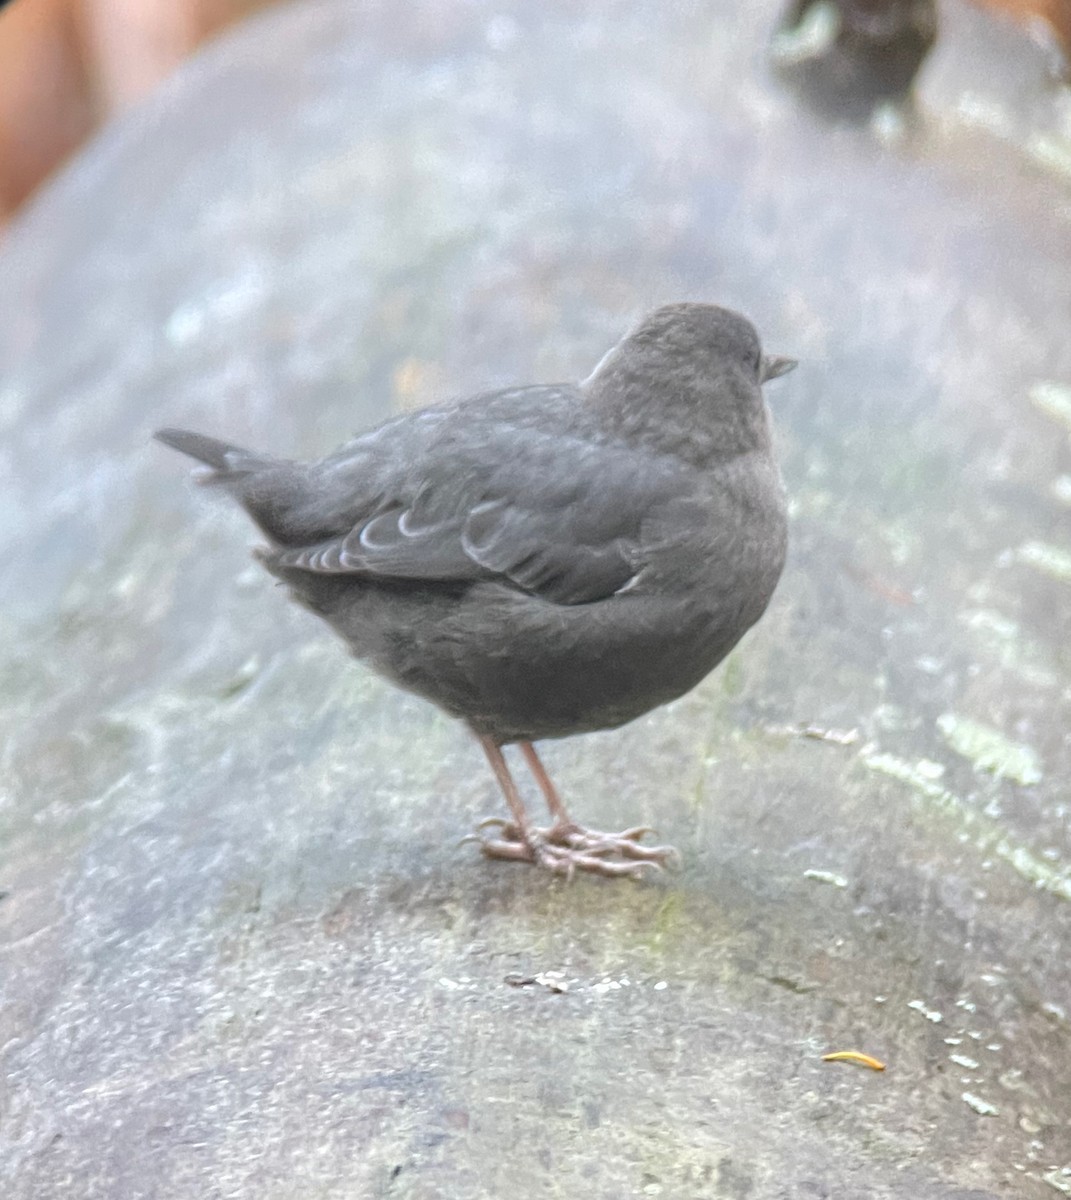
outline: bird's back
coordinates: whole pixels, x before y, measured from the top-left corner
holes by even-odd
[[[710,306],[678,305],[658,312],[613,351],[585,384],[510,388],[393,419],[313,463],[302,464],[256,455],[200,435],[166,430],[163,440],[206,463],[205,481],[223,486],[244,506],[269,540],[257,557],[304,604],[332,625],[359,657],[500,741],[555,736],[619,724],[689,689],[720,660],[764,610],[782,568],[785,546],[784,498],[770,449],[758,339],[744,318]]]

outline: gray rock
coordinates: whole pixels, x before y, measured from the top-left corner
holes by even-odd
[[[439,3],[352,6],[339,1],[282,8],[217,43],[139,113],[115,127],[36,200],[0,250],[0,499],[3,727],[0,1026],[6,1088],[0,1120],[0,1176],[5,1197],[529,1196],[918,1197],[1049,1196],[1070,1161],[1071,860],[1065,791],[1071,687],[1068,476],[1071,454],[1059,400],[1071,380],[1066,182],[1007,139],[956,118],[940,49],[922,84],[920,127],[889,146],[862,131],[832,131],[796,108],[761,68],[777,6]],[[775,400],[794,517],[792,560],[770,613],[722,670],[688,697],[624,730],[547,747],[562,792],[595,824],[642,812],[683,850],[687,869],[659,886],[551,882],[537,872],[486,863],[454,842],[497,800],[464,730],[362,670],[252,568],[243,518],[183,487],[184,468],[146,440],[157,424],[194,425],[261,448],[313,456],[394,409],[513,381],[574,377],[645,308],[681,297],[717,300],[750,314],[771,346],[804,362]],[[992,768],[989,749],[1029,747],[1030,785]],[[883,1075],[819,1057],[849,1047],[887,1060]],[[974,739],[941,735],[949,713]]]

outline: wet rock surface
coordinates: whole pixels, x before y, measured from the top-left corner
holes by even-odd
[[[763,66],[778,6],[499,6],[429,2],[409,9],[329,3],[285,8],[225,39],[44,193],[0,249],[0,504],[3,704],[0,1177],[6,1197],[393,1196],[1043,1197],[1071,1192],[1071,845],[1067,801],[1071,691],[1071,369],[1068,184],[1021,137],[1022,108],[998,129],[955,108],[962,51],[942,42],[923,73],[918,126],[889,142],[800,113]],[[157,424],[192,425],[271,451],[315,454],[395,410],[502,383],[576,377],[647,307],[680,297],[717,300],[749,313],[770,347],[804,363],[772,396],[793,512],[792,559],[771,611],[722,669],[686,698],[622,731],[545,746],[547,760],[577,817],[607,827],[642,814],[684,852],[684,871],[643,887],[585,878],[566,886],[531,870],[484,862],[456,840],[500,801],[464,730],[367,673],[249,562],[242,516],[184,485],[185,469],[146,439]],[[887,1061],[882,1074],[820,1057],[850,1047]]]

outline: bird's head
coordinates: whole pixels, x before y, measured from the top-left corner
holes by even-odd
[[[764,353],[752,322],[733,310],[709,304],[686,302],[662,306],[644,317],[637,327],[606,355],[583,385],[590,401],[604,413],[607,421],[627,436],[639,436],[696,462],[737,454],[768,443],[767,417],[760,386],[791,371],[797,364],[795,359]]]

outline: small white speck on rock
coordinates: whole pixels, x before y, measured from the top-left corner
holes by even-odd
[[[991,1104],[982,1098],[970,1092],[965,1091],[962,1094],[963,1101],[978,1114],[984,1116],[998,1116],[1000,1111],[997,1107]]]

